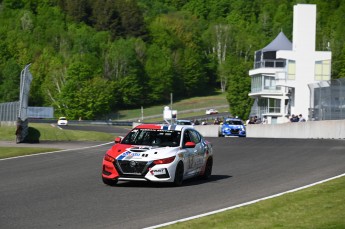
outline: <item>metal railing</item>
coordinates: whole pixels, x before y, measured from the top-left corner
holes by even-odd
[[[317,83],[308,85],[311,93],[311,106],[309,109],[309,120],[336,120],[345,119],[345,77],[340,79],[336,79],[328,81],[324,81]]]
[[[258,61],[254,63],[254,69],[263,68],[284,68],[286,64],[286,61],[284,60],[277,60],[263,59],[265,60]]]
[[[16,131],[16,142],[19,143],[23,141],[28,134],[28,103],[31,82],[32,80],[32,75],[29,70],[30,64],[28,64],[22,71],[20,77],[20,100],[15,102],[11,102],[5,103],[0,104],[0,126],[4,123],[10,124],[14,125],[15,124],[17,128]]]

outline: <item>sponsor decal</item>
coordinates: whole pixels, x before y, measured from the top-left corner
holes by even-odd
[[[151,169],[150,172],[152,175],[165,175],[166,174],[166,170],[163,168],[161,169]]]
[[[119,160],[123,160],[125,158],[129,159],[130,158],[135,157],[139,157],[142,155],[139,153],[127,151],[123,153],[116,159]]]

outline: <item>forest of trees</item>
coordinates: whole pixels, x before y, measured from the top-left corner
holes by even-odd
[[[278,0],[104,0],[0,0],[0,102],[18,101],[20,72],[26,64],[32,63],[30,70],[34,77],[29,102],[29,106],[54,106],[56,116],[62,115],[74,119],[81,117],[85,119],[93,119],[106,116],[118,110],[165,103],[170,100],[171,92],[175,99],[179,99],[210,94],[216,91],[226,92],[231,113],[247,119],[252,102],[248,95],[250,88],[250,78],[247,73],[253,66],[253,56],[255,51],[264,47],[282,31],[292,40],[292,28],[293,6],[298,3],[317,4],[317,36],[316,50],[323,51],[330,47],[332,54],[332,78],[345,77],[345,0],[302,0],[298,1]]]

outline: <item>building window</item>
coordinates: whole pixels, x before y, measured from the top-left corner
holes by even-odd
[[[280,99],[276,99],[270,98],[269,101],[269,113],[280,113],[281,100]]]
[[[266,98],[262,98],[258,99],[258,104],[260,112],[261,113],[280,113],[280,109],[281,101],[280,99]]]
[[[251,92],[253,93],[262,91],[262,77],[257,75],[256,75],[252,77],[251,82]]]
[[[287,69],[288,75],[288,80],[295,80],[296,69],[296,65],[294,60],[288,60],[288,65]]]
[[[276,86],[275,77],[268,76],[264,76],[264,89],[267,90],[276,90]]]
[[[324,60],[322,61],[316,61],[315,64],[315,80],[319,81],[324,80],[330,80],[331,69],[330,65],[331,66],[330,60]]]

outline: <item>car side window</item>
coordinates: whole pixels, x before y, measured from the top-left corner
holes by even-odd
[[[195,130],[190,130],[190,135],[192,142],[196,143],[196,144],[200,142],[201,138],[198,132],[194,131]]]
[[[186,143],[191,141],[189,130],[186,130],[183,135],[183,145],[187,144]]]

